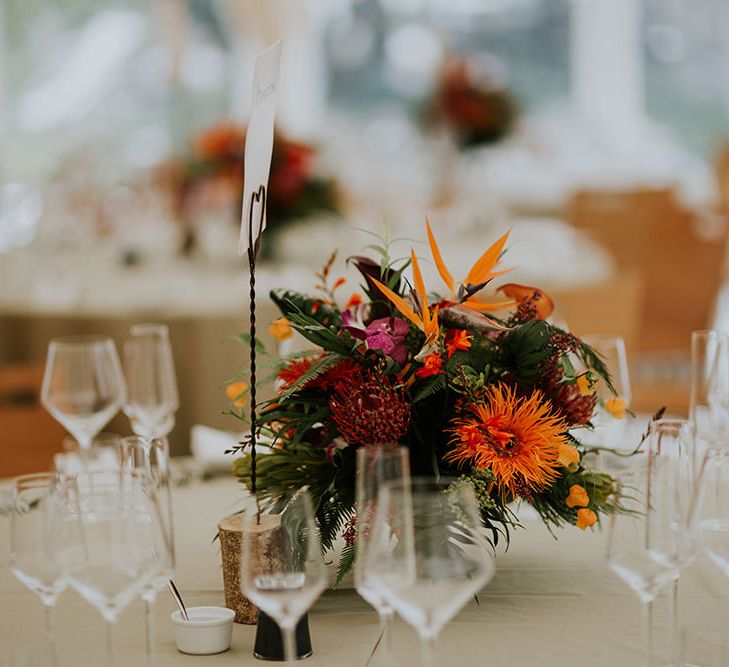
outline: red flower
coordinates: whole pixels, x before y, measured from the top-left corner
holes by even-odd
[[[311,358],[303,358],[301,359],[294,359],[283,369],[278,374],[278,379],[282,381],[281,390],[283,391],[289,388],[303,376],[310,368],[315,359]]]
[[[363,300],[361,295],[355,292],[350,298],[346,304],[343,310],[348,310],[362,304]]]
[[[403,389],[394,387],[387,376],[379,376],[372,372],[360,372],[337,385],[329,403],[333,420],[337,425],[340,433],[349,443],[370,446],[385,443],[396,443],[408,432],[410,420],[410,406],[405,399]]]
[[[443,362],[442,356],[438,352],[434,352],[424,357],[423,366],[416,371],[415,375],[421,379],[440,374],[444,372],[442,368]]]
[[[466,329],[455,329],[450,332],[446,340],[446,348],[449,359],[456,351],[467,351],[471,346],[471,336]]]

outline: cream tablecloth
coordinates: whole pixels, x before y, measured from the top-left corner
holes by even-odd
[[[439,664],[505,666],[640,665],[643,634],[638,599],[609,571],[603,559],[604,537],[599,532],[561,531],[557,542],[526,512],[523,529],[514,533],[508,553],[499,555],[497,575],[479,597],[480,605],[472,601],[444,631],[438,645]],[[211,482],[197,483],[175,490],[176,527],[179,565],[176,580],[188,604],[224,604],[217,543],[211,542],[217,520],[234,509],[241,490],[232,479],[223,478]],[[340,667],[364,664],[377,635],[377,615],[351,590],[328,591],[315,605],[310,617],[314,656],[304,664],[314,667]],[[100,616],[70,590],[61,596],[55,614],[61,666],[104,665],[104,627]],[[729,586],[707,561],[700,559],[683,575],[681,598],[683,618],[702,632],[726,635]],[[4,564],[0,569],[0,656],[17,647],[37,645],[42,638],[43,616],[39,600],[19,584]],[[169,595],[162,593],[156,608],[157,649],[156,666],[169,667],[188,665],[260,665],[252,656],[253,627],[235,625],[232,649],[224,654],[201,658],[177,653],[169,617],[174,605]],[[118,666],[143,664],[144,629],[141,603],[135,603],[123,613],[116,635]],[[415,666],[420,664],[416,635],[399,620],[394,629],[395,665]],[[662,598],[656,607],[657,641],[667,644],[667,604]],[[3,563],[7,544],[7,519],[0,519]]]

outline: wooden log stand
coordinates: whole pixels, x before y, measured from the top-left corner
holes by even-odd
[[[245,596],[242,578],[242,554],[244,525],[250,532],[249,538],[252,542],[251,557],[264,562],[263,570],[275,571],[281,560],[282,537],[280,529],[281,515],[263,514],[260,518],[260,523],[245,522],[243,513],[224,518],[218,525],[221,549],[223,580],[226,607],[235,611],[235,622],[252,625],[256,623],[258,614],[256,606]]]

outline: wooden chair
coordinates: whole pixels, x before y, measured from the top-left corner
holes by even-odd
[[[669,189],[618,192],[578,192],[571,198],[566,211],[566,218],[572,225],[587,232],[613,254],[619,271],[631,270],[639,276],[644,287],[636,349],[649,352],[658,352],[688,348],[691,331],[709,326],[720,283],[727,235],[727,224],[711,225],[703,218],[683,210]]]
[[[557,323],[564,322],[571,332],[579,336],[599,333],[607,335],[622,336],[629,351],[634,349],[637,341],[640,313],[643,297],[643,287],[639,276],[634,272],[627,271],[620,273],[613,281],[579,287],[555,290],[547,290],[555,303],[555,319]]]
[[[0,367],[0,478],[50,470],[54,453],[61,451],[64,429],[40,406],[39,397],[43,374],[43,364],[7,365]]]

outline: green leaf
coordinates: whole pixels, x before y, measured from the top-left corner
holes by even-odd
[[[247,347],[250,347],[251,341],[251,337],[249,333],[243,333],[230,337],[233,339],[243,344]],[[269,354],[261,340],[256,336],[256,351],[264,355],[269,355]]]
[[[336,573],[336,577],[334,587],[335,588],[340,584],[342,580],[353,568],[356,558],[356,548],[355,543],[344,547],[341,553]]]
[[[446,379],[444,373],[427,379],[419,385],[418,389],[413,398],[412,403],[415,404],[429,397],[446,388]]]
[[[316,360],[307,371],[303,374],[289,387],[274,399],[278,403],[284,402],[314,379],[322,375],[346,358],[336,353],[329,353]]]

